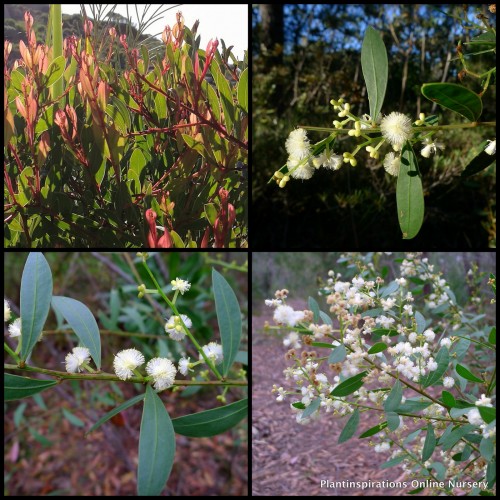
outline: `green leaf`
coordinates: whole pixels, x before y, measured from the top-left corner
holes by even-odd
[[[361,435],[359,437],[360,439],[364,438],[369,437],[376,434],[388,426],[386,421],[369,429]]]
[[[214,269],[212,269],[212,276],[217,316],[223,349],[223,374],[227,375],[239,348],[242,330],[241,313],[237,298],[234,292],[223,276]]]
[[[116,127],[122,134],[126,134],[131,127],[131,122],[130,115],[125,105],[122,100],[112,95],[109,99],[109,103],[106,108],[105,112],[113,121]]]
[[[100,335],[96,320],[86,305],[72,298],[60,296],[54,296],[52,299],[52,305],[55,310],[64,317],[79,339],[81,344],[89,349],[91,356],[99,370],[101,366],[101,348]]]
[[[248,114],[248,67],[241,73],[238,88],[238,101],[243,110]]]
[[[62,411],[65,418],[73,425],[77,427],[83,427],[85,426],[84,422],[69,411],[67,409],[63,408],[62,407]]]
[[[492,328],[490,331],[488,339],[488,342],[494,345],[496,345],[496,327],[492,327]]]
[[[430,458],[435,448],[436,444],[436,439],[433,427],[431,423],[429,423],[427,428],[427,432],[423,450],[422,453],[422,461],[424,462]]]
[[[449,352],[446,346],[442,346],[437,355],[435,360],[438,365],[437,369],[431,372],[425,377],[423,377],[422,384],[424,388],[428,387],[436,383],[446,371],[448,367],[449,363]]]
[[[450,392],[446,391],[442,391],[442,399],[445,405],[446,405],[451,408],[456,407],[457,404],[455,399],[453,395]]]
[[[492,488],[493,485],[496,479],[496,460],[494,460],[489,463],[488,464],[486,474],[486,479],[488,482],[488,488]]]
[[[216,435],[224,432],[233,427],[244,418],[248,415],[248,397],[222,407],[204,411],[173,419],[172,422],[175,432],[182,435],[190,437],[207,437]]]
[[[481,455],[485,458],[487,462],[490,462],[493,457],[494,451],[493,441],[489,438],[483,437],[480,444],[479,448]]]
[[[388,78],[388,62],[386,49],[379,32],[370,26],[366,30],[361,53],[361,59],[362,69],[367,89],[370,108],[370,115],[373,120],[376,120],[380,112],[385,96]]]
[[[144,63],[144,69],[147,70],[149,66],[149,55],[147,46],[145,44],[141,44],[141,52]]]
[[[46,82],[46,87],[50,87],[60,79],[64,73],[66,61],[63,54],[52,61],[47,70],[44,77],[48,78]],[[59,97],[58,95],[54,97]]]
[[[397,465],[403,461],[406,458],[404,454],[402,454],[382,464],[380,467],[382,469],[390,468],[391,467]]]
[[[347,352],[345,346],[342,344],[338,346],[330,353],[330,355],[328,359],[328,363],[337,363],[343,361],[346,357]]]
[[[95,423],[85,434],[86,436],[98,428],[104,423],[109,420],[114,416],[118,414],[124,410],[136,404],[144,399],[145,394],[141,394],[135,397],[134,397],[108,412]]]
[[[417,159],[409,142],[406,142],[403,147],[400,170],[398,177],[396,194],[398,217],[401,230],[403,234],[403,239],[412,239],[417,235],[423,223],[424,211],[424,198],[421,179],[419,172]]]
[[[398,408],[401,402],[403,393],[401,384],[399,380],[397,380],[387,398],[384,402],[384,408],[386,412],[393,411]]]
[[[53,285],[51,271],[49,266],[43,254],[31,252],[28,257],[22,275],[20,297],[21,327],[21,336],[22,340],[21,351],[21,359],[25,362],[30,355],[33,349],[40,336],[49,311],[50,303],[52,296]]]
[[[395,281],[393,281],[390,283],[385,287],[380,290],[380,297],[383,298],[388,296],[398,290],[399,286],[399,284]]]
[[[234,360],[234,362],[238,362],[243,364],[244,365],[248,365],[248,352],[246,351],[238,351],[238,352]]]
[[[484,421],[488,424],[492,422],[492,421],[496,419],[496,408],[493,407],[479,406],[478,405],[478,409],[481,416]]]
[[[424,330],[426,325],[426,321],[422,314],[418,311],[416,311],[415,314],[415,318],[417,326],[417,333],[419,334],[423,333]]]
[[[308,299],[308,305],[309,309],[313,312],[313,320],[316,324],[319,320],[319,313],[320,311],[319,306],[317,302],[314,298],[309,296]]]
[[[306,408],[304,403],[300,402],[295,402],[297,403],[292,403],[292,406],[298,409],[304,409]]]
[[[439,445],[442,446],[443,451],[446,451],[452,448],[458,441],[475,428],[473,425],[468,424],[461,426],[454,430],[450,433],[443,439],[444,433],[439,441]]]
[[[452,83],[429,83],[423,85],[421,90],[423,95],[428,99],[444,107],[461,115],[472,122],[477,121],[482,113],[482,102],[480,97],[474,92],[460,85]]]
[[[319,311],[320,316],[324,323],[329,325],[332,326],[333,324],[332,319],[327,314],[322,311]]]
[[[16,400],[31,396],[47,389],[57,384],[57,381],[48,381],[35,379],[4,373],[4,400],[9,401]]]
[[[475,382],[479,382],[481,383],[484,381],[471,373],[468,369],[463,366],[457,363],[456,367],[456,371],[459,375],[467,380]]]
[[[301,416],[301,420],[306,418],[313,414],[319,407],[321,402],[321,398],[318,397],[307,406]]]
[[[384,342],[380,342],[375,344],[368,350],[368,354],[375,354],[384,351],[388,346]]]
[[[487,168],[496,161],[496,153],[492,155],[488,154],[484,150],[487,144],[487,141],[483,141],[479,147],[481,151],[477,156],[475,156],[462,172],[461,175],[463,177],[468,177],[473,175]]]
[[[339,437],[338,442],[340,444],[348,440],[353,436],[357,429],[359,422],[359,409],[356,409],[351,416],[347,422]]]
[[[360,388],[363,384],[363,379],[367,374],[368,373],[365,371],[361,373],[349,378],[341,383],[331,391],[330,396],[341,397],[346,396],[354,392]]]
[[[161,399],[148,384],[144,402],[144,408],[141,423],[139,445],[138,480],[138,492],[139,496],[152,495],[160,495],[170,474],[174,460],[176,443],[173,425]]]
[[[235,117],[234,116],[234,107],[231,89],[227,80],[223,74],[215,57],[211,62],[210,69],[219,93],[221,106],[224,112],[224,119],[227,132],[231,134]]]
[[[401,424],[401,420],[398,414],[394,412],[386,412],[387,421],[388,427],[391,431],[395,431]]]

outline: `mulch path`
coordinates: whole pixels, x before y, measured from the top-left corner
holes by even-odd
[[[273,384],[285,386],[283,371],[288,365],[284,358],[286,350],[282,343],[282,335],[263,331],[263,327],[266,320],[272,324],[272,309],[266,308],[259,311],[254,308],[254,313],[262,313],[252,317],[252,371],[253,375],[252,406],[252,495],[257,496],[337,496],[341,495],[360,496],[403,496],[412,488],[329,488],[321,487],[321,481],[374,481],[409,481],[398,466],[381,471],[380,465],[387,460],[389,453],[376,453],[368,444],[369,438],[360,440],[355,437],[340,445],[336,442],[347,420],[325,413],[322,419],[307,425],[298,424],[286,401],[282,403],[276,402],[276,395],[271,393]],[[356,437],[377,423],[372,415],[362,414]],[[289,303],[296,309],[305,309],[305,303]]]

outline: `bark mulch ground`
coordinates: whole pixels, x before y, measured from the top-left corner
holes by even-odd
[[[263,327],[266,320],[272,324],[272,309],[253,310],[258,315],[252,316],[252,366],[253,380],[252,403],[252,496],[341,496],[345,495],[360,496],[403,496],[412,488],[331,488],[321,487],[321,481],[367,481],[376,482],[405,481],[405,474],[397,467],[381,470],[380,465],[388,459],[388,453],[378,454],[368,444],[369,438],[360,440],[355,437],[340,445],[336,442],[348,419],[325,414],[322,419],[305,426],[297,423],[288,402],[279,403],[271,390],[274,383],[285,386],[283,371],[287,365],[284,356],[286,349],[282,343],[282,336],[264,331]],[[362,414],[356,437],[378,423],[370,419],[372,415]],[[295,309],[305,309],[305,303],[290,303]]]

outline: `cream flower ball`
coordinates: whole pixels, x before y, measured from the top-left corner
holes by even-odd
[[[383,135],[394,148],[395,150],[400,151],[404,143],[413,136],[412,123],[410,117],[398,112],[392,112],[382,119],[380,126]]]

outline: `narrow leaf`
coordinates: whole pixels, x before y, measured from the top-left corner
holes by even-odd
[[[21,283],[20,300],[21,322],[21,335],[22,339],[21,354],[21,359],[24,361],[29,357],[35,345],[39,338],[49,310],[53,287],[51,271],[46,259],[42,253],[30,253],[26,262],[23,272]]]
[[[393,281],[390,283],[385,287],[380,290],[380,297],[383,298],[388,296],[392,294],[399,289],[399,284],[395,281]]]
[[[393,412],[388,412],[386,413],[388,428],[392,431],[394,431],[398,429],[401,424],[401,419],[399,415],[397,413]]]
[[[484,149],[487,145],[487,141],[484,141],[479,148],[481,151],[478,155],[473,158],[461,174],[462,177],[468,177],[480,172],[484,170],[496,161],[496,153],[492,155],[485,152]]]
[[[423,333],[424,330],[426,325],[426,321],[422,314],[418,311],[416,311],[415,314],[415,318],[417,326],[417,333],[419,334]]]
[[[132,398],[124,403],[113,409],[102,417],[87,431],[85,435],[89,434],[98,428],[107,421],[124,410],[136,404],[144,399],[145,394],[141,394],[133,398]]]
[[[248,114],[248,67],[241,73],[238,88],[238,102],[242,109]]]
[[[345,347],[342,343],[341,345],[337,346],[331,353],[328,359],[328,363],[337,363],[343,361],[346,357],[347,352]]]
[[[319,311],[320,316],[324,323],[329,325],[332,326],[333,324],[332,319],[327,314],[322,311]]]
[[[340,444],[348,440],[353,436],[357,429],[359,422],[359,411],[360,410],[356,409],[347,422],[339,437],[338,442]]]
[[[337,397],[341,397],[346,396],[354,392],[360,388],[363,384],[363,378],[367,375],[366,371],[363,372],[352,377],[339,384],[338,386],[331,391],[330,395]]]
[[[496,419],[496,408],[493,407],[479,406],[478,405],[478,409],[481,416],[484,421],[488,424],[492,422],[492,421]]]
[[[304,419],[308,417],[314,413],[319,407],[322,400],[318,397],[307,406],[302,414],[301,419]]]
[[[384,402],[384,408],[386,412],[393,411],[399,407],[401,402],[403,393],[401,384],[399,380],[397,380],[387,398]]]
[[[435,360],[438,365],[437,369],[431,372],[425,377],[423,379],[422,384],[424,388],[434,384],[438,381],[448,368],[449,362],[449,351],[444,345],[439,351],[437,355]]]
[[[450,392],[446,391],[442,391],[442,399],[445,405],[452,408],[456,406],[456,401],[454,397]]]
[[[25,398],[43,391],[57,384],[57,381],[51,381],[41,380],[4,373],[4,401],[10,401]]]
[[[429,422],[427,429],[427,433],[422,454],[422,461],[424,462],[430,458],[435,448],[436,444],[436,438],[434,432],[433,426]]]
[[[138,484],[138,494],[142,496],[147,495],[160,495],[171,472],[175,454],[175,436],[173,426],[167,411],[162,401],[148,384],[144,401],[144,408],[141,423],[139,443]]]
[[[54,296],[52,300],[52,304],[55,310],[62,315],[74,331],[82,345],[88,348],[97,368],[100,369],[101,365],[101,348],[100,335],[96,320],[86,305],[72,298],[59,296]]]
[[[361,59],[362,69],[367,89],[370,108],[370,115],[373,120],[376,120],[380,112],[385,96],[388,77],[388,62],[386,49],[379,32],[370,26],[366,30],[361,53]]]
[[[182,435],[190,437],[207,437],[216,435],[224,432],[233,427],[244,418],[248,416],[248,397],[222,407],[204,411],[173,419],[172,422],[175,432]]]
[[[61,55],[55,59],[48,67],[45,76],[47,78],[46,87],[50,87],[56,83],[63,75],[65,69],[66,59]]]
[[[217,316],[220,332],[223,350],[223,374],[227,375],[239,348],[242,330],[241,313],[237,298],[234,292],[223,276],[214,269],[212,271],[213,288],[214,292]]]
[[[488,338],[488,342],[494,345],[496,345],[496,327],[492,327],[492,328],[490,331]]]
[[[456,372],[462,377],[470,381],[477,382],[483,382],[483,380],[477,377],[471,373],[468,369],[463,366],[457,363],[456,368]]]
[[[320,311],[319,306],[317,302],[314,298],[309,296],[308,299],[308,305],[309,309],[313,312],[313,320],[316,324],[319,320],[320,315]]]
[[[492,457],[493,457],[494,451],[493,441],[489,438],[483,437],[481,441],[479,449],[481,454],[486,460],[487,462],[491,461]]]
[[[375,354],[384,351],[388,346],[384,342],[380,342],[375,344],[368,350],[368,354]]]
[[[429,83],[423,85],[421,90],[423,95],[428,99],[444,107],[461,115],[472,122],[477,121],[482,113],[482,102],[480,97],[474,92],[461,85],[450,83]]]
[[[400,170],[398,177],[396,194],[398,217],[401,230],[403,234],[403,239],[412,239],[417,235],[423,223],[424,209],[424,198],[421,179],[419,172],[417,159],[409,142],[406,142],[403,148],[401,159]]]
[[[73,425],[77,427],[84,427],[85,425],[83,421],[77,417],[72,413],[66,409],[62,407],[62,411],[65,418]]]
[[[463,437],[474,429],[474,425],[466,424],[465,426],[459,427],[448,435],[443,439],[444,433],[440,440],[438,444],[442,446],[443,451],[446,451],[450,449]]]
[[[387,427],[387,422],[382,422],[382,423],[375,426],[369,429],[361,435],[359,437],[360,439],[364,438],[369,437],[376,434],[382,430],[386,427]]]

